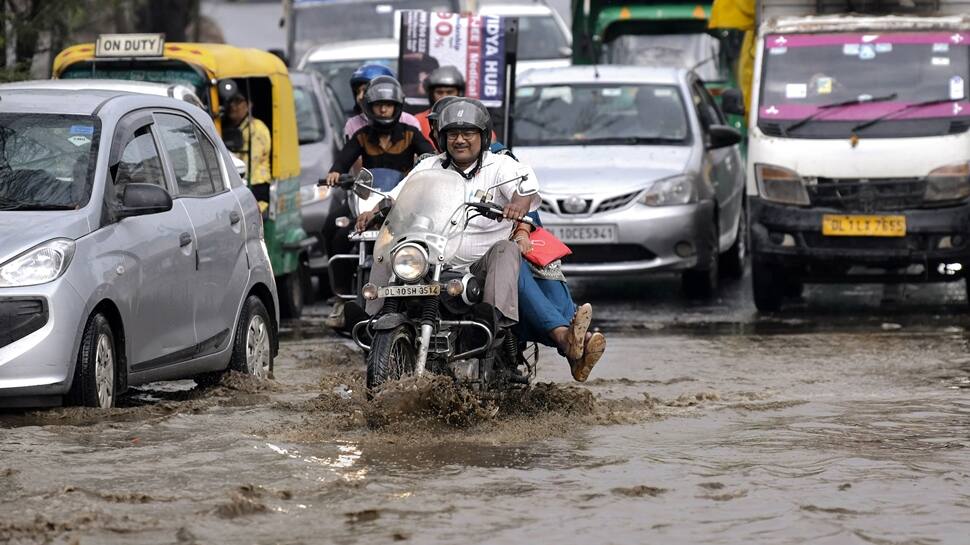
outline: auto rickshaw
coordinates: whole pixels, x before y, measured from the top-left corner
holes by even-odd
[[[278,286],[281,316],[297,319],[302,312],[305,291],[308,285],[307,258],[308,248],[316,241],[303,230],[300,213],[299,148],[292,87],[285,64],[276,56],[264,51],[219,44],[187,43],[165,43],[163,34],[102,35],[96,43],[78,44],[61,51],[53,63],[53,79],[82,78],[117,79],[185,84],[193,88],[213,118],[228,148],[247,164],[246,178],[258,200],[268,203],[263,215],[265,240]],[[264,122],[271,132],[270,184],[252,184],[252,174],[246,151],[252,149],[237,130],[223,130],[226,99],[238,89],[250,100],[252,116]]]

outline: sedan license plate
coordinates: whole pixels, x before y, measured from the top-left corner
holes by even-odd
[[[441,284],[433,284],[429,285],[416,285],[394,286],[383,287],[379,289],[379,298],[398,297],[427,296],[436,296],[440,294]]]
[[[574,226],[558,225],[545,225],[545,228],[563,242],[567,244],[574,243],[616,242],[617,238],[616,229],[615,225],[578,225]]]
[[[852,236],[875,237],[902,237],[906,235],[906,217],[901,215],[840,215],[824,214],[822,221],[822,232],[824,236]]]

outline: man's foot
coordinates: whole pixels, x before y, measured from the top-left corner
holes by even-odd
[[[570,365],[573,378],[579,382],[585,382],[593,368],[599,360],[605,351],[606,345],[606,340],[604,335],[599,332],[595,332],[586,340],[582,357],[577,360],[570,360]]]
[[[343,329],[346,323],[344,311],[344,307],[345,303],[342,299],[338,299],[333,305],[331,313],[324,320],[325,325],[334,329]]]
[[[568,329],[566,341],[567,345],[567,350],[565,355],[572,365],[574,361],[578,361],[584,355],[584,343],[586,336],[592,317],[592,307],[588,302],[578,307],[572,319]]]

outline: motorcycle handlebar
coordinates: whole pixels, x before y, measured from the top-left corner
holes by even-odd
[[[497,221],[502,221],[504,218],[504,211],[502,207],[494,203],[468,203],[469,206],[479,211],[484,217]],[[535,225],[535,224],[532,218],[528,216],[525,216],[518,221],[531,225]]]

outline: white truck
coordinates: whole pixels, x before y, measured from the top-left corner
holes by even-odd
[[[778,311],[785,296],[799,294],[805,282],[928,282],[966,280],[970,263],[970,0],[757,0],[758,32],[750,103],[747,178],[754,299],[759,311]]]

